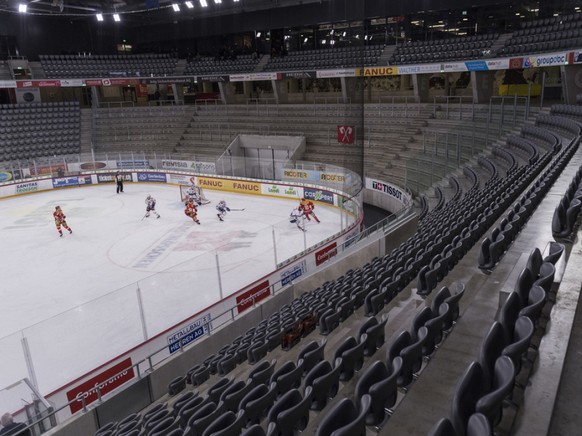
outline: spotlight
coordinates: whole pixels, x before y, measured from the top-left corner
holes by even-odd
[[[115,22],[119,22],[121,21],[120,19],[120,15],[116,13],[114,13],[113,16],[113,18]]]
[[[27,11],[27,4],[22,4],[22,3],[18,5],[18,11],[21,13],[26,13]]]
[[[97,21],[102,22],[104,21],[103,15],[101,13],[97,13],[99,14],[96,14],[96,17]]]
[[[180,10],[180,8],[178,4],[174,3],[173,2],[172,7],[175,12],[179,12]]]

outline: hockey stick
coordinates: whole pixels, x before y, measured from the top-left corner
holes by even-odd
[[[245,209],[246,208],[239,209],[235,209],[231,208],[230,211],[244,211]]]
[[[141,221],[142,221],[149,215],[147,213],[142,217]]]

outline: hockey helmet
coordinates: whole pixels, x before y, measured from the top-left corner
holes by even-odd
[[[147,200],[150,200],[152,198],[151,195],[147,195]]]
[[[57,205],[55,208],[55,210],[60,210],[61,209],[60,206]]]

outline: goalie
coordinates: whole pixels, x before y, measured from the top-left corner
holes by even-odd
[[[191,201],[192,201],[199,206],[202,204],[200,192],[198,188],[194,185],[191,185],[186,192],[185,199],[185,206]]]

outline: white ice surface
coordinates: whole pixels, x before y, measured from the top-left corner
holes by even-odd
[[[205,194],[213,203],[199,207],[200,226],[184,215],[178,187],[159,184],[126,184],[124,194],[116,194],[114,184],[72,188],[5,199],[0,202],[0,240],[3,253],[0,269],[0,345],[2,352],[0,363],[0,388],[29,375],[24,358],[22,338],[26,338],[40,390],[44,393],[52,391],[142,342],[144,338],[138,302],[138,287],[143,304],[147,338],[151,337],[219,300],[221,296],[216,265],[220,265],[223,298],[271,272],[279,262],[328,237],[341,229],[338,209],[318,205],[315,211],[323,224],[307,221],[305,234],[288,222],[289,213],[297,201],[205,190]],[[57,204],[63,209],[73,233],[59,237],[51,214]],[[217,220],[215,204],[223,198],[232,209],[246,209],[228,213],[224,222]],[[144,219],[146,194],[152,194],[157,200],[158,220],[154,215]]]

